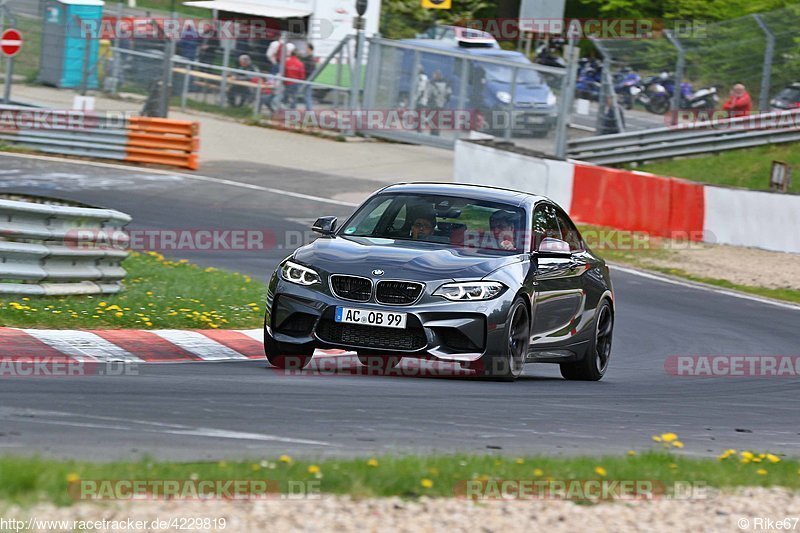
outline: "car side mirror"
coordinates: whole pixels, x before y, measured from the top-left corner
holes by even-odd
[[[571,253],[570,246],[567,242],[557,238],[547,237],[540,242],[536,252],[539,257],[558,258],[567,258],[571,257]]]
[[[316,220],[312,226],[312,231],[313,231],[322,235],[331,235],[335,232],[337,221],[337,217],[333,216],[328,216],[324,217],[321,217]]]

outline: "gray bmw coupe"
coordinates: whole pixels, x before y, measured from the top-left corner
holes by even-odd
[[[522,374],[524,363],[556,363],[567,380],[601,380],[609,365],[615,312],[613,289],[607,265],[587,247],[575,225],[560,207],[547,198],[516,191],[472,185],[411,183],[387,186],[370,197],[340,226],[335,217],[319,217],[312,229],[322,236],[297,250],[281,262],[270,280],[267,298],[264,347],[269,363],[280,368],[302,368],[310,362],[316,348],[355,350],[366,367],[387,371],[405,357],[432,359],[459,363],[486,378],[513,380]]]

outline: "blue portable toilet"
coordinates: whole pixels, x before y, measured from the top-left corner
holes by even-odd
[[[81,86],[84,74],[84,63],[87,59],[86,49],[88,45],[88,71],[87,88],[93,89],[98,87],[98,62],[100,39],[100,31],[104,2],[100,0],[45,0],[43,8],[43,27],[39,81],[44,84],[62,88],[76,88]]]

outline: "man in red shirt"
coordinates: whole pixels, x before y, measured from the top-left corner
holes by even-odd
[[[295,49],[286,60],[285,65],[285,77],[289,79],[302,80],[306,80],[306,72],[303,63],[298,56]],[[287,100],[290,104],[290,109],[296,109],[296,99],[299,85],[288,80],[284,82],[286,88],[285,93]]]
[[[729,99],[724,103],[723,108],[731,118],[744,116],[748,116],[752,109],[752,102],[749,94],[743,84],[735,84],[731,90]]]

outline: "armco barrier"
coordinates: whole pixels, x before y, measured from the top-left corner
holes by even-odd
[[[96,229],[111,232],[122,229],[132,218],[128,215],[114,210],[63,206],[0,199],[0,294],[54,295],[117,293],[121,288],[120,282],[127,274],[120,264],[129,255],[126,250],[98,245],[89,239],[82,240],[78,246],[72,238],[78,230],[85,230],[81,237],[97,235]]]
[[[91,114],[68,110],[35,109],[16,106],[0,106],[0,142],[11,143],[42,152],[181,167],[194,170],[198,168],[197,152],[199,148],[199,124],[195,122],[108,114]]]
[[[489,185],[549,196],[580,222],[634,231],[645,231],[654,235],[759,248],[783,252],[800,253],[800,195],[776,193],[719,187],[640,172],[607,168],[579,162],[554,160],[524,149],[495,146],[488,142],[458,140],[455,151],[454,176],[455,182]]]

